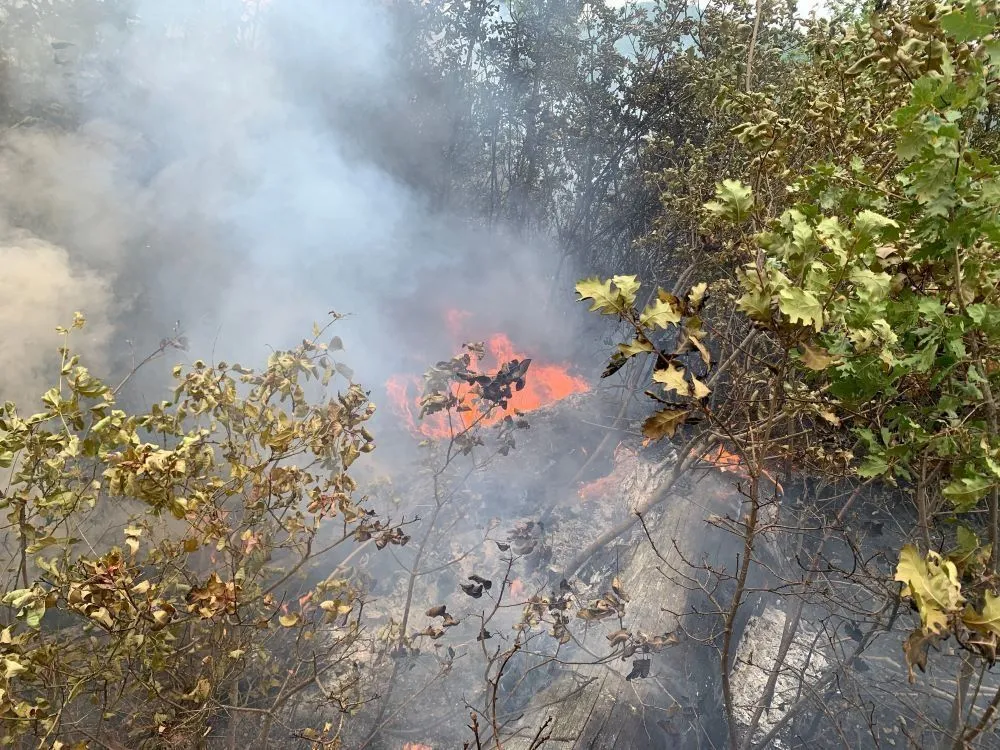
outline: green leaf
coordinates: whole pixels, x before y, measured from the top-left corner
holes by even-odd
[[[788,288],[779,290],[779,309],[793,323],[800,321],[803,326],[811,326],[818,332],[822,329],[823,321],[823,308],[821,303],[811,292],[798,288]]]
[[[738,299],[737,304],[740,310],[753,320],[762,323],[770,323],[772,315],[771,305],[772,301],[772,296],[756,285],[750,287],[746,283],[750,277],[746,275],[741,278],[744,282],[745,293]]]
[[[857,232],[867,236],[879,236],[887,229],[899,229],[898,223],[891,219],[868,209],[860,211],[854,222],[854,227]]]
[[[951,36],[959,42],[963,42],[982,38],[991,34],[997,24],[997,17],[988,13],[980,13],[980,9],[986,10],[984,6],[974,0],[967,3],[964,12],[954,11],[943,16],[940,22],[943,29]]]
[[[979,545],[979,541],[977,535],[968,527],[963,524],[956,527],[956,535],[958,547],[957,551],[961,554],[966,556],[975,550]]]
[[[857,471],[858,476],[865,478],[872,478],[884,475],[888,471],[889,466],[883,455],[877,454],[868,454]]]
[[[715,217],[735,222],[741,222],[749,215],[753,208],[754,202],[751,188],[736,180],[727,179],[716,185],[716,199],[705,204],[706,211]]]
[[[877,301],[886,298],[890,292],[892,279],[887,273],[881,272],[874,272],[866,268],[859,268],[852,270],[850,276],[850,280],[856,285],[862,288],[866,293],[864,297],[870,301]]]
[[[966,511],[972,508],[985,495],[993,484],[986,478],[981,476],[955,478],[942,489],[942,494],[951,500],[957,511]]]

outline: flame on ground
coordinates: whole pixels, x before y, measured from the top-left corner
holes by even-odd
[[[716,468],[724,472],[736,474],[747,481],[751,478],[749,473],[739,456],[727,450],[720,445],[717,450],[712,448],[701,459],[711,464]],[[764,469],[761,474],[773,483],[778,493],[784,492],[782,486],[775,476]]]
[[[438,412],[418,421],[422,391],[422,378],[410,375],[394,375],[386,382],[386,389],[394,413],[402,419],[413,434],[431,439],[447,439],[472,425],[479,415],[475,407],[465,411]],[[528,412],[557,402],[569,396],[590,390],[586,381],[571,374],[567,365],[544,364],[533,358],[525,379],[525,388],[514,392],[505,410],[497,409],[479,423],[485,426],[497,424],[507,415]],[[472,368],[486,374],[493,374],[504,364],[514,359],[523,360],[528,356],[518,352],[506,334],[498,333],[489,338],[486,344],[487,356]],[[444,317],[448,328],[456,338],[460,334],[463,322],[471,315],[463,311],[449,310]],[[453,394],[463,406],[474,407],[475,393],[470,386],[454,384]]]
[[[734,473],[746,479],[750,478],[748,473],[743,465],[742,461],[738,455],[727,450],[723,446],[719,445],[717,449],[712,449],[702,456],[701,460],[705,461],[721,471],[728,473]]]
[[[584,501],[594,501],[608,498],[620,492],[629,471],[634,472],[637,458],[637,453],[620,442],[614,450],[612,471],[607,475],[581,485],[578,490],[579,498]]]
[[[581,500],[590,501],[609,498],[619,492],[628,472],[634,471],[634,463],[638,454],[619,443],[614,452],[613,469],[608,475],[581,485],[577,491]],[[740,457],[720,445],[705,453],[700,459],[722,472],[734,474],[749,481],[750,475]],[[770,472],[762,472],[775,486],[778,492],[782,492],[782,486]]]

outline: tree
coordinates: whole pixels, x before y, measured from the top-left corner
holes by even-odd
[[[337,571],[319,581],[308,579],[314,561],[370,539],[380,548],[408,542],[401,528],[375,516],[358,497],[350,469],[357,458],[375,447],[365,424],[375,411],[363,388],[350,382],[336,397],[313,400],[308,394],[348,371],[333,358],[340,341],[319,342],[326,329],[316,328],[314,337],[292,350],[274,352],[259,373],[236,364],[195,362],[191,369],[175,368],[174,397],[131,415],[116,407],[116,388],[97,380],[70,351],[67,329],[58,384],[42,395],[43,410],[27,416],[7,402],[0,419],[0,462],[9,470],[0,500],[7,513],[3,628],[0,640],[3,668],[0,708],[7,744],[33,739],[56,746],[190,746],[206,735],[248,733],[264,746],[276,725],[309,740],[336,746],[336,727],[288,726],[290,703],[312,689],[343,711],[354,711],[362,700],[353,659],[362,638],[360,591]],[[159,353],[183,344],[171,339]],[[71,329],[83,328],[84,318],[78,315]]]
[[[918,4],[866,15],[847,24],[813,25],[808,36],[808,58],[794,65],[796,87],[727,94],[726,111],[743,111],[745,119],[731,130],[740,179],[723,179],[698,219],[725,258],[742,260],[736,275],[707,286],[718,297],[729,293],[751,327],[733,323],[725,302],[705,337],[699,305],[707,287],[699,284],[685,296],[659,290],[645,310],[635,308],[638,283],[633,276],[582,282],[577,291],[602,313],[621,317],[636,333],[611,359],[610,372],[640,354],[654,358],[653,395],[662,407],[644,426],[649,439],[678,435],[722,441],[739,456],[750,478],[743,518],[724,521],[745,542],[743,565],[734,577],[735,591],[718,613],[722,618],[720,661],[731,746],[749,747],[756,741],[760,709],[743,735],[735,725],[731,687],[733,618],[744,602],[751,566],[763,566],[758,541],[767,527],[760,516],[770,502],[759,487],[768,473],[790,469],[899,485],[918,511],[917,536],[927,552],[904,545],[894,577],[921,617],[903,647],[911,670],[926,667],[929,646],[953,636],[966,655],[958,667],[952,716],[938,731],[956,745],[983,739],[1000,697],[978,708],[969,686],[977,664],[983,671],[996,659],[995,584],[998,534],[995,393],[996,197],[997,11],[995,3],[969,2],[936,7]],[[727,142],[724,136],[697,153],[703,159]],[[781,659],[766,687],[772,696]],[[701,353],[700,369],[684,356]],[[836,515],[841,522],[857,494]],[[706,378],[712,360],[722,363]]]

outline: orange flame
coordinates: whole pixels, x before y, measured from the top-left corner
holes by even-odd
[[[581,485],[578,490],[578,494],[581,500],[586,501],[601,500],[620,492],[629,472],[634,472],[636,467],[637,454],[620,442],[614,451],[612,472],[605,476]]]
[[[746,479],[750,478],[739,456],[727,450],[721,444],[717,450],[710,450],[700,458],[723,472],[734,473]]]
[[[716,468],[724,472],[737,474],[741,478],[749,480],[750,475],[739,456],[727,450],[720,445],[717,450],[709,450],[701,459],[711,464]],[[772,482],[779,493],[783,492],[782,486],[775,476],[766,470],[762,470],[763,476]]]
[[[630,473],[634,473],[637,454],[628,448],[621,442],[614,451],[613,468],[608,475],[581,485],[577,491],[581,500],[586,501],[598,500],[612,496],[616,493],[620,493],[624,482]],[[750,479],[749,473],[738,455],[719,446],[710,450],[700,458],[722,472],[733,473],[744,479]],[[781,492],[782,488],[773,475],[764,470],[764,475],[773,482],[777,490]]]
[[[471,426],[480,416],[474,404],[477,395],[469,386],[453,384],[452,391],[459,403],[468,410],[435,413],[426,417],[418,423],[422,382],[418,376],[394,375],[386,383],[386,390],[394,412],[402,419],[413,434],[434,439],[447,439]],[[484,426],[496,425],[506,416],[531,411],[557,402],[569,396],[590,390],[586,381],[571,374],[567,365],[541,364],[534,358],[526,375],[524,389],[513,392],[506,409],[496,409],[478,423]],[[478,371],[487,374],[496,373],[502,365],[515,359],[524,360],[528,355],[517,352],[513,344],[504,333],[493,334],[486,343],[487,356],[478,363]],[[445,315],[447,328],[457,337],[463,322],[472,314],[450,309]]]

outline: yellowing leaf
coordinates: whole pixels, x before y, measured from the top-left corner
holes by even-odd
[[[209,698],[211,694],[211,682],[205,678],[200,678],[196,684],[195,688],[190,692],[182,696],[186,699],[198,702],[203,702]]]
[[[644,422],[642,429],[643,435],[650,440],[659,440],[665,437],[673,437],[678,427],[684,423],[689,413],[688,410],[677,409],[668,407],[655,413]]]
[[[819,416],[830,424],[834,426],[839,426],[841,422],[840,418],[832,412],[827,410],[818,411]]]
[[[27,667],[19,662],[9,658],[5,658],[3,661],[4,669],[4,678],[9,679],[28,670]]]
[[[171,614],[164,610],[155,610],[152,614],[156,628],[161,628],[167,625],[171,618]]]
[[[696,312],[700,309],[704,301],[708,286],[706,282],[702,282],[692,287],[688,295],[688,304],[691,311]]]
[[[633,275],[629,276],[619,275],[612,277],[611,281],[618,290],[626,307],[630,307],[635,303],[635,299],[641,285],[636,276]]]
[[[684,378],[685,370],[676,366],[673,362],[669,362],[666,369],[661,369],[655,370],[652,376],[653,381],[662,384],[667,392],[676,391],[682,395],[687,395],[689,391],[689,387]]]
[[[957,569],[954,563],[931,551],[924,559],[914,545],[905,545],[901,551],[894,579],[905,584],[901,596],[912,598],[920,613],[923,632],[927,634],[945,632],[948,628],[949,616],[957,612],[963,600]]]
[[[696,398],[700,399],[705,398],[711,393],[711,389],[697,378],[692,377],[691,381],[692,391],[692,395]]]
[[[704,363],[707,365],[711,365],[711,356],[707,348],[700,340],[706,336],[700,317],[695,316],[690,316],[685,319],[682,326],[683,337],[678,344],[677,354],[686,351],[688,346],[694,346],[699,352]]]
[[[96,610],[88,614],[91,618],[105,626],[106,628],[111,629],[114,627],[114,622],[108,610],[105,607],[101,607]]]
[[[653,347],[651,343],[644,339],[634,339],[632,341],[618,345],[618,350],[624,357],[629,358],[641,353],[648,353],[653,352]]]
[[[288,628],[296,626],[300,621],[300,616],[296,613],[292,613],[285,615],[279,616],[279,623],[284,627]]]
[[[581,300],[593,300],[590,311],[598,311],[603,314],[612,315],[621,314],[632,307],[635,301],[635,297],[640,287],[636,276],[616,276],[609,280],[603,281],[595,277],[578,282],[575,288]]]
[[[982,612],[977,612],[971,605],[967,606],[962,615],[963,622],[971,629],[982,634],[1000,637],[1000,598],[990,592],[986,592],[984,596],[984,604]]]
[[[818,332],[822,329],[823,321],[823,308],[821,303],[811,292],[797,288],[788,288],[779,290],[779,310],[793,323],[800,321],[803,326],[811,326]]]
[[[640,325],[665,329],[670,325],[680,322],[682,313],[680,302],[672,295],[663,295],[652,302],[643,312],[640,317]]]

